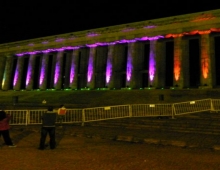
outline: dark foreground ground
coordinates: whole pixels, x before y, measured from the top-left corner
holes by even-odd
[[[11,136],[17,145],[17,148],[8,148],[7,146],[1,145],[0,150],[0,166],[1,170],[69,170],[73,169],[80,170],[172,170],[220,170],[220,151],[207,148],[190,147],[192,148],[155,144],[151,144],[140,142],[119,141],[111,137],[107,134],[116,133],[116,129],[110,128],[106,128],[105,131],[107,137],[104,137],[98,133],[97,127],[89,127],[85,128],[78,126],[66,126],[62,128],[57,128],[56,134],[57,144],[57,148],[54,150],[47,149],[42,151],[37,149],[40,136],[40,127],[12,127],[11,132]],[[1,138],[0,144],[4,143]],[[200,140],[198,137],[195,142]]]

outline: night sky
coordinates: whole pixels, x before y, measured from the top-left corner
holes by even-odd
[[[87,1],[83,0],[79,1],[73,0],[37,0],[33,1],[21,0],[6,0],[0,3],[0,43],[4,43],[41,37],[84,30],[128,23],[171,16],[216,9],[220,9],[220,5],[218,5],[216,0],[184,0],[186,1],[178,0],[133,0],[133,2],[122,0],[118,1],[111,0]]]

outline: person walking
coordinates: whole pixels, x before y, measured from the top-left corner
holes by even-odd
[[[55,138],[55,126],[57,115],[57,113],[53,111],[53,107],[49,106],[51,107],[48,107],[48,111],[47,112],[43,114],[42,119],[41,135],[39,147],[38,149],[40,150],[44,150],[45,148],[45,143],[47,135],[48,134],[49,134],[50,140],[49,145],[50,143],[50,149],[55,149],[56,145]]]
[[[6,113],[4,110],[0,110],[0,138],[2,134],[5,144],[9,147],[16,147],[15,143],[14,145],[11,139],[9,130],[10,128],[9,122],[11,117],[11,115],[7,114]]]
[[[66,109],[64,105],[63,106],[62,104],[58,110],[58,119],[60,127],[62,127],[62,125],[66,115]]]

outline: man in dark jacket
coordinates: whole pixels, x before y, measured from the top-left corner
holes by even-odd
[[[53,107],[48,107],[48,111],[47,112],[43,114],[42,118],[42,122],[41,135],[39,148],[40,150],[44,150],[45,148],[45,141],[48,133],[49,133],[50,141],[50,149],[54,149],[56,144],[55,139],[55,126],[57,114],[56,112],[53,112]]]

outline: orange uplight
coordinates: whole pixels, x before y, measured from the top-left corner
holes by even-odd
[[[203,34],[207,34],[211,33],[211,30],[206,30],[202,31],[198,31],[198,32],[200,35]]]
[[[164,36],[166,37],[164,38],[173,38],[182,37],[184,35],[182,34],[168,34]]]
[[[209,67],[208,58],[203,58],[201,62],[203,63],[201,63],[202,65],[202,73],[204,78],[206,79],[208,77]]]
[[[180,61],[178,59],[174,61],[174,77],[176,81],[178,81],[180,77],[180,69],[181,71],[180,66]]]
[[[220,32],[220,28],[211,28],[210,30],[213,32]]]

